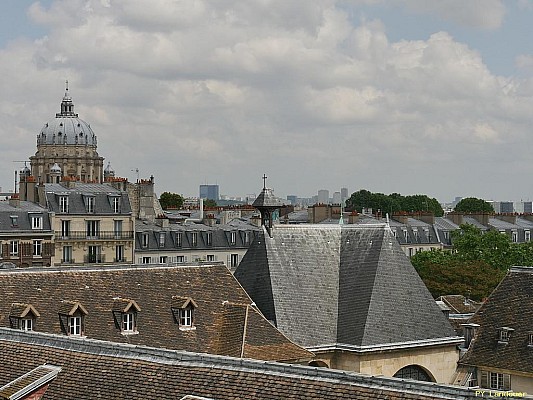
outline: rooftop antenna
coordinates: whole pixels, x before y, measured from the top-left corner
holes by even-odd
[[[17,175],[17,170],[15,170],[15,177],[14,186],[15,184],[14,192],[16,195],[17,191],[18,182]],[[24,165],[26,168],[28,160],[14,160],[13,163],[24,163]]]
[[[266,189],[266,181],[267,177],[265,173],[262,178],[264,183],[263,189]]]

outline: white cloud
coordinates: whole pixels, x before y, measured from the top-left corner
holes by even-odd
[[[35,153],[35,136],[43,124],[57,113],[65,79],[69,79],[77,113],[92,126],[99,138],[99,154],[111,161],[118,174],[134,177],[130,170],[138,167],[143,175],[155,174],[158,191],[172,190],[195,195],[199,182],[219,181],[223,193],[246,194],[260,189],[260,176],[266,171],[280,195],[292,192],[310,196],[318,187],[347,185],[356,191],[356,185],[386,192],[426,192],[435,196],[462,188],[459,183],[481,185],[477,169],[466,164],[483,145],[483,160],[500,153],[500,146],[518,142],[519,152],[507,156],[527,160],[533,91],[532,82],[496,77],[485,65],[480,53],[443,31],[424,39],[391,42],[383,22],[373,19],[354,24],[346,10],[332,1],[253,0],[240,2],[198,0],[184,1],[156,0],[146,9],[146,1],[55,0],[49,10],[35,3],[28,12],[35,21],[47,27],[48,35],[34,42],[17,41],[0,50],[0,92],[0,120],[10,133],[3,138],[0,182],[9,182],[13,165],[7,160],[25,158]],[[486,28],[496,28],[504,14],[498,1],[484,2],[486,11],[475,1],[464,7],[466,24],[475,25],[474,8],[484,14]],[[457,18],[457,2],[407,2],[416,11],[436,13],[446,18]],[[443,169],[460,175],[467,169],[473,180],[438,181]],[[406,173],[415,175],[424,170],[424,178],[405,179]],[[516,62],[526,68],[532,62],[525,56]]]

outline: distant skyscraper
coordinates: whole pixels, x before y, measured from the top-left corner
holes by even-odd
[[[334,192],[332,200],[333,205],[334,204],[340,204],[341,202],[341,192]]]
[[[323,189],[318,191],[318,195],[317,202],[320,204],[329,204],[329,191]]]
[[[344,205],[345,201],[349,198],[348,192],[348,188],[341,188],[341,201]]]
[[[287,195],[287,199],[290,203],[292,205],[296,205],[297,203],[297,196],[295,195]]]
[[[210,185],[204,184],[206,185],[200,185],[199,188],[199,197],[203,199],[219,200],[219,186],[217,185]]]

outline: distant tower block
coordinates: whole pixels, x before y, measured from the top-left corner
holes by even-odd
[[[283,206],[283,204],[278,198],[274,196],[272,189],[266,187],[266,180],[267,178],[265,174],[262,178],[264,182],[263,190],[252,204],[256,209],[258,209],[261,215],[261,225],[265,227],[270,237],[271,234],[272,227],[273,221],[273,215],[275,211]]]

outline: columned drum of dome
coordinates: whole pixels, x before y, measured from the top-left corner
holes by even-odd
[[[51,183],[57,181],[57,172],[61,169],[61,177],[67,177],[84,182],[90,182],[101,183],[103,176],[103,158],[97,154],[97,138],[89,124],[78,117],[78,114],[74,112],[74,104],[68,90],[68,83],[61,104],[60,112],[56,114],[55,118],[44,125],[37,137],[37,153],[30,158],[31,166],[31,175],[40,183]]]

